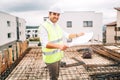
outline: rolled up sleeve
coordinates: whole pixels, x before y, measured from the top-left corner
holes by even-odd
[[[39,35],[41,43],[43,47],[47,47],[46,46],[48,42],[48,34],[46,30],[43,26],[40,26],[39,31]]]

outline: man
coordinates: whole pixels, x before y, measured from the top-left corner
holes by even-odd
[[[57,23],[58,20],[61,13],[62,12],[60,8],[56,7],[52,7],[51,9],[50,7],[49,14],[49,19],[46,21],[41,25],[39,31],[40,29],[40,39],[42,44],[43,60],[46,64],[48,69],[49,69],[50,80],[58,80],[59,74],[60,62],[63,56],[63,51],[67,49],[68,47],[67,45],[63,44],[63,36],[67,37],[65,38],[70,38],[70,39],[83,35],[83,33],[75,34],[69,34],[65,33]]]

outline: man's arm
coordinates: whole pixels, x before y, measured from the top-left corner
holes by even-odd
[[[82,32],[76,34],[74,33],[70,33],[70,34],[66,32],[63,30],[63,33],[66,38],[69,39],[75,38],[81,36],[85,34]]]
[[[69,47],[63,44],[57,44],[48,42],[46,46],[46,48],[55,49],[59,49],[63,51],[67,49]]]
[[[50,49],[54,49],[67,50],[65,49],[69,47],[63,44],[59,44],[51,43],[48,41],[48,35],[46,30],[44,30],[46,29],[41,26],[40,33],[39,32],[40,36],[39,34],[41,40],[42,46],[43,46]]]

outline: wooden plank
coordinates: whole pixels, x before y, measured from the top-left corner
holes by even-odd
[[[2,72],[1,67],[2,69],[2,52],[0,50],[0,76]]]
[[[10,48],[8,49],[9,53],[9,67],[13,62],[13,58],[12,60],[13,57],[12,52],[12,48]]]
[[[20,57],[20,45],[18,41],[16,44],[17,48],[18,58]]]

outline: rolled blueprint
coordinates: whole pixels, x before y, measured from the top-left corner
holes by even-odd
[[[88,41],[92,39],[93,35],[93,32],[86,32],[84,35],[76,38],[72,39],[72,42],[68,44],[69,47],[79,45],[87,43]]]

